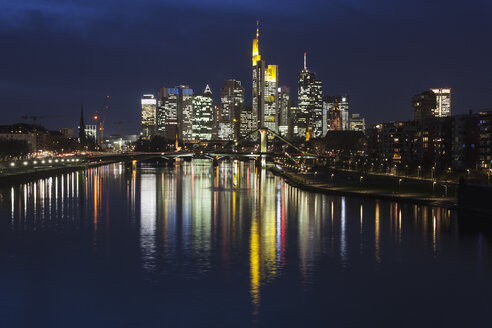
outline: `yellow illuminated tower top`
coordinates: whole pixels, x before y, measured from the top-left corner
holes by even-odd
[[[253,39],[252,53],[252,65],[255,66],[258,61],[261,60],[261,57],[259,53],[259,21],[257,21],[257,26],[256,37],[257,38]]]

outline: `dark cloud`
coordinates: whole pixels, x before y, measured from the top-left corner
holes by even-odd
[[[216,96],[225,79],[234,78],[241,80],[250,94],[250,49],[257,18],[261,21],[261,52],[268,63],[279,64],[281,82],[290,86],[295,99],[297,73],[302,64],[302,53],[308,50],[308,66],[324,81],[324,93],[350,93],[354,110],[366,116],[369,122],[412,118],[410,98],[414,94],[430,87],[449,86],[453,88],[453,112],[464,112],[470,108],[492,107],[490,54],[492,45],[488,42],[492,29],[489,19],[491,5],[483,0],[464,8],[459,1],[416,1],[405,3],[383,0],[369,2],[349,0],[325,1],[310,0],[302,1],[209,1],[188,0],[171,2],[159,1],[26,1],[6,1],[1,14],[0,35],[3,50],[0,54],[0,103],[5,123],[17,122],[21,114],[52,113],[76,113],[83,99],[89,112],[94,111],[103,101],[106,94],[111,94],[112,106],[108,121],[124,120],[131,122],[126,128],[128,133],[138,129],[140,94],[157,91],[159,87],[186,83],[199,92],[209,82]],[[43,122],[50,127],[72,126],[77,123],[64,119]]]

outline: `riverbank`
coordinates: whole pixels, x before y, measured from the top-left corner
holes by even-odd
[[[274,167],[269,167],[272,173],[285,179],[288,184],[303,190],[328,194],[373,198],[396,201],[404,201],[424,205],[439,206],[447,208],[457,208],[457,197],[451,196],[445,196],[439,197],[413,189],[404,186],[403,189],[399,184],[396,190],[383,184],[363,184],[363,176],[358,184],[353,184],[330,183],[323,179],[288,171]]]
[[[35,168],[28,169],[5,173],[0,174],[0,184],[7,184],[24,183],[36,180],[50,177],[54,175],[68,173],[85,170],[90,168],[95,167],[111,164],[118,162],[119,161],[101,161],[97,162],[83,163],[72,164],[68,166],[58,166]]]

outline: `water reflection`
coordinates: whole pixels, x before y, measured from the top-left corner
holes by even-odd
[[[247,284],[253,318],[259,317],[262,306],[262,295],[271,283],[287,274],[288,270],[296,270],[299,274],[300,283],[308,289],[319,273],[318,267],[322,261],[329,261],[330,267],[344,272],[363,259],[377,267],[400,257],[401,251],[415,246],[416,241],[422,245],[422,255],[437,259],[445,242],[449,243],[457,227],[453,219],[454,213],[441,208],[314,194],[291,187],[265,170],[257,169],[253,162],[226,161],[214,168],[209,160],[195,160],[188,162],[177,160],[174,167],[139,167],[135,162],[130,165],[116,164],[57,176],[11,187],[3,192],[4,206],[9,208],[8,224],[13,232],[37,231],[80,230],[91,234],[94,248],[108,251],[112,244],[110,238],[112,234],[119,234],[122,227],[138,231],[138,246],[142,272],[156,278],[173,273],[185,279],[198,279],[218,270],[227,278],[239,272],[248,276]],[[484,262],[486,238],[481,235],[477,240],[478,258]]]

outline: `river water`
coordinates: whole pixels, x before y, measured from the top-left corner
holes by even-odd
[[[256,169],[253,162],[223,162],[215,169],[208,160],[177,161],[174,167],[126,167],[119,163],[12,186],[1,186],[0,211],[0,327],[306,327],[379,326],[384,327],[487,326],[492,322],[489,312],[492,307],[492,234],[485,228],[464,227],[456,212],[441,208],[352,197],[331,196],[306,192],[290,186],[267,171]]]

